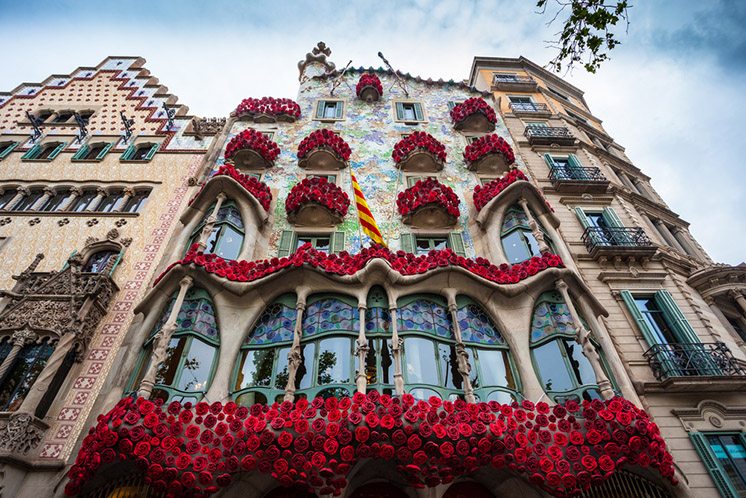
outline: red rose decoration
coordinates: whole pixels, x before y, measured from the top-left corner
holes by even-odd
[[[332,131],[327,129],[320,129],[314,131],[300,142],[298,149],[297,157],[300,159],[307,157],[312,151],[323,148],[332,152],[340,159],[345,162],[349,160],[351,153],[351,149],[344,139]]]
[[[505,174],[502,178],[499,178],[484,185],[477,185],[474,189],[473,199],[477,211],[481,211],[482,208],[511,184],[517,181],[528,181],[528,179],[521,170],[514,169]]]
[[[349,196],[335,184],[328,182],[326,178],[320,177],[307,178],[296,184],[289,193],[285,203],[286,213],[289,215],[297,214],[301,207],[309,203],[315,203],[325,207],[333,213],[341,218],[347,214],[350,203]]]
[[[245,175],[241,173],[230,164],[227,164],[220,167],[211,177],[222,176],[230,176],[252,195],[267,212],[268,212],[272,198],[272,194],[268,186],[253,176]],[[179,417],[183,417],[182,423],[190,423],[192,416],[191,412],[183,412]],[[190,200],[190,204],[192,203],[199,193],[195,197]],[[204,184],[201,190],[205,188]]]
[[[417,151],[430,153],[436,161],[443,164],[446,160],[445,146],[428,133],[416,131],[400,141],[395,146],[392,155],[394,161],[398,164],[408,157],[412,153]]]
[[[239,152],[245,150],[251,150],[257,153],[271,166],[280,153],[278,145],[263,134],[253,129],[248,129],[239,133],[231,139],[226,148],[224,156],[226,161],[231,159]]]
[[[451,217],[458,218],[460,214],[458,197],[450,187],[442,184],[432,177],[426,179],[417,181],[414,185],[398,195],[396,203],[400,215],[404,216],[425,206],[430,205],[435,205],[439,206],[447,212]]]
[[[495,134],[489,134],[481,137],[468,145],[465,149],[463,154],[466,162],[470,164],[478,162],[490,154],[502,154],[505,165],[512,165],[515,161],[515,156],[513,151],[509,144],[501,137]]]
[[[473,114],[480,113],[484,115],[489,123],[493,125],[497,122],[497,117],[493,108],[483,99],[479,97],[472,97],[460,104],[454,106],[450,113],[453,123],[457,125]]]
[[[371,88],[377,92],[378,96],[375,100],[379,100],[377,98],[383,95],[383,89],[382,84],[380,80],[377,75],[370,73],[363,73],[360,78],[356,86],[356,94],[359,98],[363,98],[362,94],[364,89]]]
[[[254,118],[258,115],[265,115],[272,116],[289,121],[293,121],[299,118],[301,114],[300,106],[294,101],[290,99],[284,98],[262,97],[261,99],[251,98],[244,99],[238,106],[235,111],[237,117],[249,116]]]

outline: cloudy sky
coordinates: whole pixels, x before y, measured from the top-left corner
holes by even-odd
[[[0,45],[3,49],[0,91],[10,90],[20,83],[40,81],[52,73],[67,73],[79,66],[95,65],[108,55],[139,55],[147,58],[147,67],[198,116],[225,116],[243,97],[268,95],[294,97],[297,90],[297,62],[321,39],[333,49],[332,59],[341,67],[351,58],[356,66],[380,65],[376,53],[382,51],[398,70],[435,78],[465,79],[474,55],[513,57],[523,55],[543,65],[555,55],[546,43],[560,27],[546,25],[549,18],[536,13],[533,0],[455,1],[406,0],[342,1],[156,1],[61,0],[36,2],[0,0]],[[591,110],[602,119],[607,130],[625,148],[636,165],[653,178],[653,184],[674,211],[691,223],[691,230],[716,261],[738,264],[746,259],[746,163],[741,165],[746,105],[746,2],[739,0],[631,0],[629,34],[620,33],[622,42],[596,76],[579,69],[565,78],[585,91]]]

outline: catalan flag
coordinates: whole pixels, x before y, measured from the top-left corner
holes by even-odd
[[[376,243],[386,246],[386,245],[378,228],[374,218],[368,206],[362,191],[356,179],[355,175],[351,173],[351,176],[355,199],[360,224],[364,232]]]

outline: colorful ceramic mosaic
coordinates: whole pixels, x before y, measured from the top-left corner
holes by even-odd
[[[316,301],[308,305],[304,314],[303,323],[303,337],[307,337],[318,334],[333,331],[346,331],[358,333],[359,327],[359,316],[357,308],[352,306],[341,300],[332,298],[327,298]]]
[[[243,344],[246,345],[259,345],[291,341],[293,338],[296,316],[296,310],[292,308],[279,303],[275,303],[267,308],[260,317],[253,331]]]
[[[497,329],[482,308],[474,304],[470,304],[457,309],[457,318],[463,342],[474,343],[489,345],[501,345],[506,343]]]
[[[399,318],[398,331],[406,331],[421,332],[441,337],[452,338],[451,323],[447,308],[432,301],[419,299],[400,307],[398,316]]]

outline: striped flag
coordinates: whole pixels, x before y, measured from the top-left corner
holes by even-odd
[[[368,206],[362,191],[356,179],[355,175],[351,173],[351,176],[355,199],[360,224],[364,232],[376,243],[386,246],[386,245],[378,228],[374,218]]]

